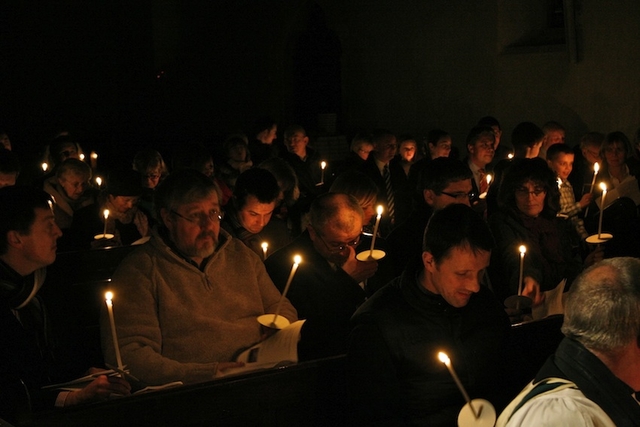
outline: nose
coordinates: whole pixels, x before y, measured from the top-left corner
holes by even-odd
[[[480,288],[480,283],[484,274],[484,270],[475,275],[474,277],[469,283],[467,287],[467,290],[471,292],[475,293],[479,292]]]
[[[63,235],[62,231],[61,230],[56,223],[54,226],[53,234],[55,237],[57,239]]]

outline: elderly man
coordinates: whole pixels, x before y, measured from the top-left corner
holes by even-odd
[[[612,258],[601,262],[586,270],[574,282],[566,302],[564,322],[562,328],[565,337],[554,354],[540,370],[535,378],[505,410],[498,419],[498,426],[638,426],[640,422],[640,405],[636,397],[640,382],[640,260],[633,258]]]
[[[295,255],[300,255],[302,260],[290,288],[288,295],[301,318],[307,319],[302,331],[302,337],[299,345],[300,359],[311,359],[345,353],[350,319],[357,307],[365,301],[365,292],[361,284],[374,274],[377,268],[376,261],[358,261],[355,257],[355,246],[359,243],[362,227],[363,211],[354,198],[345,194],[329,193],[316,199],[311,206],[310,215],[310,224],[305,232],[290,244],[275,253],[266,260],[265,265],[276,286],[282,289],[285,285]]]
[[[0,418],[12,420],[23,418],[25,412],[70,405],[107,398],[112,393],[129,394],[129,386],[124,380],[114,377],[101,376],[79,391],[72,392],[42,391],[41,387],[55,381],[67,381],[82,373],[86,366],[70,370],[62,369],[60,353],[53,344],[51,326],[45,309],[37,293],[44,281],[46,266],[54,262],[56,255],[56,241],[62,234],[55,222],[48,195],[44,192],[30,187],[12,187],[0,188]]]
[[[124,260],[113,276],[115,318],[122,359],[134,375],[147,384],[159,384],[178,380],[188,383],[212,380],[218,370],[239,366],[233,360],[234,354],[261,340],[261,328],[256,319],[260,315],[274,312],[281,296],[267,274],[260,258],[239,241],[220,228],[222,216],[216,184],[199,172],[185,169],[170,175],[156,190],[156,208],[160,223],[157,231],[148,242]],[[115,363],[113,344],[108,318],[102,317],[102,331],[105,360]],[[279,313],[292,321],[298,320],[295,310],[286,299]]]
[[[354,327],[350,336],[348,351],[349,388],[357,425],[410,425],[455,426],[458,413],[465,402],[447,369],[438,359],[438,352],[443,351],[450,357],[464,386],[472,397],[481,397],[495,402],[496,371],[501,364],[501,356],[509,322],[501,305],[490,291],[481,284],[481,279],[489,263],[493,241],[489,228],[479,215],[465,204],[453,204],[433,214],[425,232],[421,262],[406,269],[401,276],[377,292],[362,305],[352,318]]]

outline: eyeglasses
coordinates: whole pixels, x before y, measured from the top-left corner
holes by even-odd
[[[338,246],[333,246],[328,244],[324,239],[320,233],[316,230],[316,234],[320,239],[328,250],[333,253],[338,253],[342,252],[348,247],[354,247],[358,245],[360,241],[362,235],[358,235],[358,236],[355,240],[345,244],[342,244]]]
[[[482,142],[484,143],[479,143],[478,142],[477,147],[485,149],[494,149],[494,147],[495,143],[491,142]]]
[[[441,191],[440,194],[444,194],[445,195],[456,199],[457,200],[463,201],[467,199],[472,199],[476,197],[476,193],[472,192],[467,193],[461,192],[456,193],[452,193]]]
[[[204,213],[192,214],[188,217],[180,214],[174,210],[170,210],[170,212],[183,219],[194,224],[201,226],[201,227],[207,223],[207,221],[216,222],[220,222],[224,217],[224,212],[210,211],[208,214]]]
[[[162,176],[158,174],[146,174],[148,175],[143,175],[143,177],[148,179],[155,180],[159,179]]]
[[[536,188],[532,191],[530,191],[526,188],[517,188],[515,191],[515,195],[518,197],[523,197],[521,198],[528,197],[532,194],[536,196],[537,197],[541,195],[542,194],[546,194],[547,190],[543,188]]]

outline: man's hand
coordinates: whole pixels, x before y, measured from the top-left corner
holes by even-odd
[[[346,273],[359,283],[373,276],[377,270],[378,264],[376,260],[368,261],[360,261],[355,258],[355,249],[348,245],[349,254],[348,258],[341,267]]]
[[[530,298],[533,302],[533,306],[541,305],[544,301],[544,293],[540,289],[540,284],[536,280],[529,276],[524,278],[524,287],[522,293],[523,296]]]
[[[238,368],[245,366],[245,362],[218,362],[217,366],[216,373],[214,376],[214,378],[218,376],[218,374],[223,373],[229,369]]]
[[[579,202],[580,207],[583,209],[587,207],[591,202],[592,198],[592,194],[590,193],[588,193],[583,195]]]
[[[604,251],[601,245],[597,245],[595,249],[586,256],[584,263],[584,267],[586,268],[604,259]]]
[[[118,376],[114,376],[100,375],[94,380],[82,389],[69,394],[65,402],[65,406],[71,406],[83,403],[97,401],[106,400],[113,394],[121,395],[125,396],[130,394],[131,387],[126,380]]]

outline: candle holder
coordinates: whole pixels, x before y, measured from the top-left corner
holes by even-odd
[[[484,399],[474,399],[469,403],[465,404],[458,415],[457,423],[459,427],[475,426],[480,427],[494,427],[496,420],[496,413],[495,409],[491,403]],[[470,403],[475,408],[479,409],[476,417],[472,410]]]
[[[381,259],[385,257],[386,253],[381,250],[374,249],[381,217],[384,208],[380,205],[376,208],[377,212],[376,220],[372,236],[371,244],[369,250],[361,252],[356,255],[356,259],[360,261],[376,261]]]

